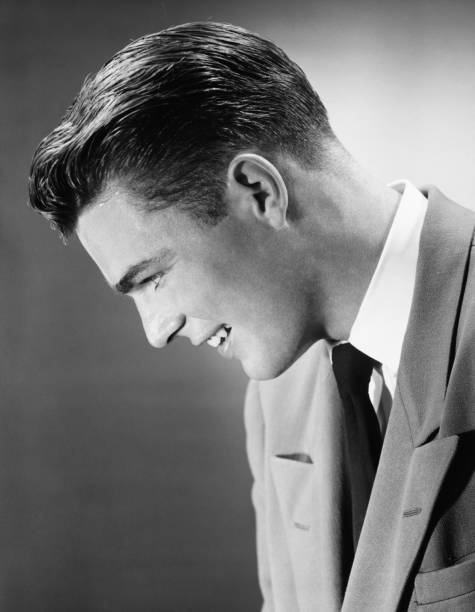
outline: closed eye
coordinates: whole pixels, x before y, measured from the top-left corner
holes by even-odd
[[[162,273],[158,273],[156,274],[150,278],[150,282],[152,283],[154,290],[155,291],[159,288],[163,279],[164,274]]]
[[[164,276],[164,272],[159,272],[147,277],[141,281],[140,281],[139,285],[141,286],[145,286],[151,283],[153,287],[154,291],[156,291],[160,286]]]
[[[119,293],[126,295],[138,288],[152,281],[156,281],[156,288],[158,288],[163,273],[151,275],[145,278],[140,282],[139,277],[148,270],[157,269],[163,270],[164,266],[167,265],[167,270],[171,265],[175,258],[174,251],[165,247],[160,249],[156,256],[148,259],[143,260],[130,266],[122,276],[118,282],[113,285],[113,289]]]

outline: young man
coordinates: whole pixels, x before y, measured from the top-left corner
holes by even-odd
[[[250,379],[246,410],[249,456],[255,480],[253,495],[256,509],[260,582],[266,611],[316,611],[470,610],[475,608],[474,416],[475,374],[475,280],[473,247],[475,215],[451,202],[434,188],[423,193],[407,182],[385,187],[362,170],[332,133],[325,108],[300,69],[275,45],[237,26],[197,22],[140,38],[119,52],[84,85],[59,127],[43,140],[34,157],[31,174],[31,204],[67,235],[74,231],[111,286],[134,299],[150,343],[160,348],[182,335],[196,345],[208,342],[224,356],[238,358]]]

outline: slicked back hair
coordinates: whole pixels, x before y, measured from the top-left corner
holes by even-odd
[[[224,198],[227,166],[239,151],[253,151],[272,158],[283,152],[306,166],[314,164],[319,145],[332,135],[325,108],[300,68],[277,46],[255,34],[232,25],[204,22],[181,25],[139,38],[120,51],[93,76],[88,77],[58,127],[42,140],[33,157],[30,178],[30,204],[41,213],[65,236],[74,231],[81,210],[93,201],[111,180],[118,180],[146,203],[146,208],[153,210],[175,204],[207,223],[216,223],[227,213]]]

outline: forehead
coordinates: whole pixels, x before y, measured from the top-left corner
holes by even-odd
[[[172,250],[178,246],[179,238],[192,232],[192,222],[172,207],[154,211],[145,211],[143,200],[115,183],[107,187],[79,216],[76,232],[81,243],[100,269],[110,284],[114,284],[129,267],[144,259],[151,258],[159,249],[168,248]]]

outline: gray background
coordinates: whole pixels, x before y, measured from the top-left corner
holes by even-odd
[[[475,207],[474,161],[475,139],[475,3],[467,1],[341,2],[226,1],[52,1],[2,0],[0,7],[1,134],[0,161],[0,348],[0,612],[113,612],[251,611],[259,608],[245,443],[241,414],[245,380],[238,363],[223,362],[210,348],[194,349],[181,340],[162,353],[147,346],[131,302],[114,297],[75,240],[66,248],[42,220],[26,208],[26,175],[34,146],[57,122],[85,77],[132,38],[179,22],[210,18],[234,22],[271,37],[302,65],[329,108],[333,126],[351,151],[383,181],[406,177],[418,184],[434,182],[460,203]]]

